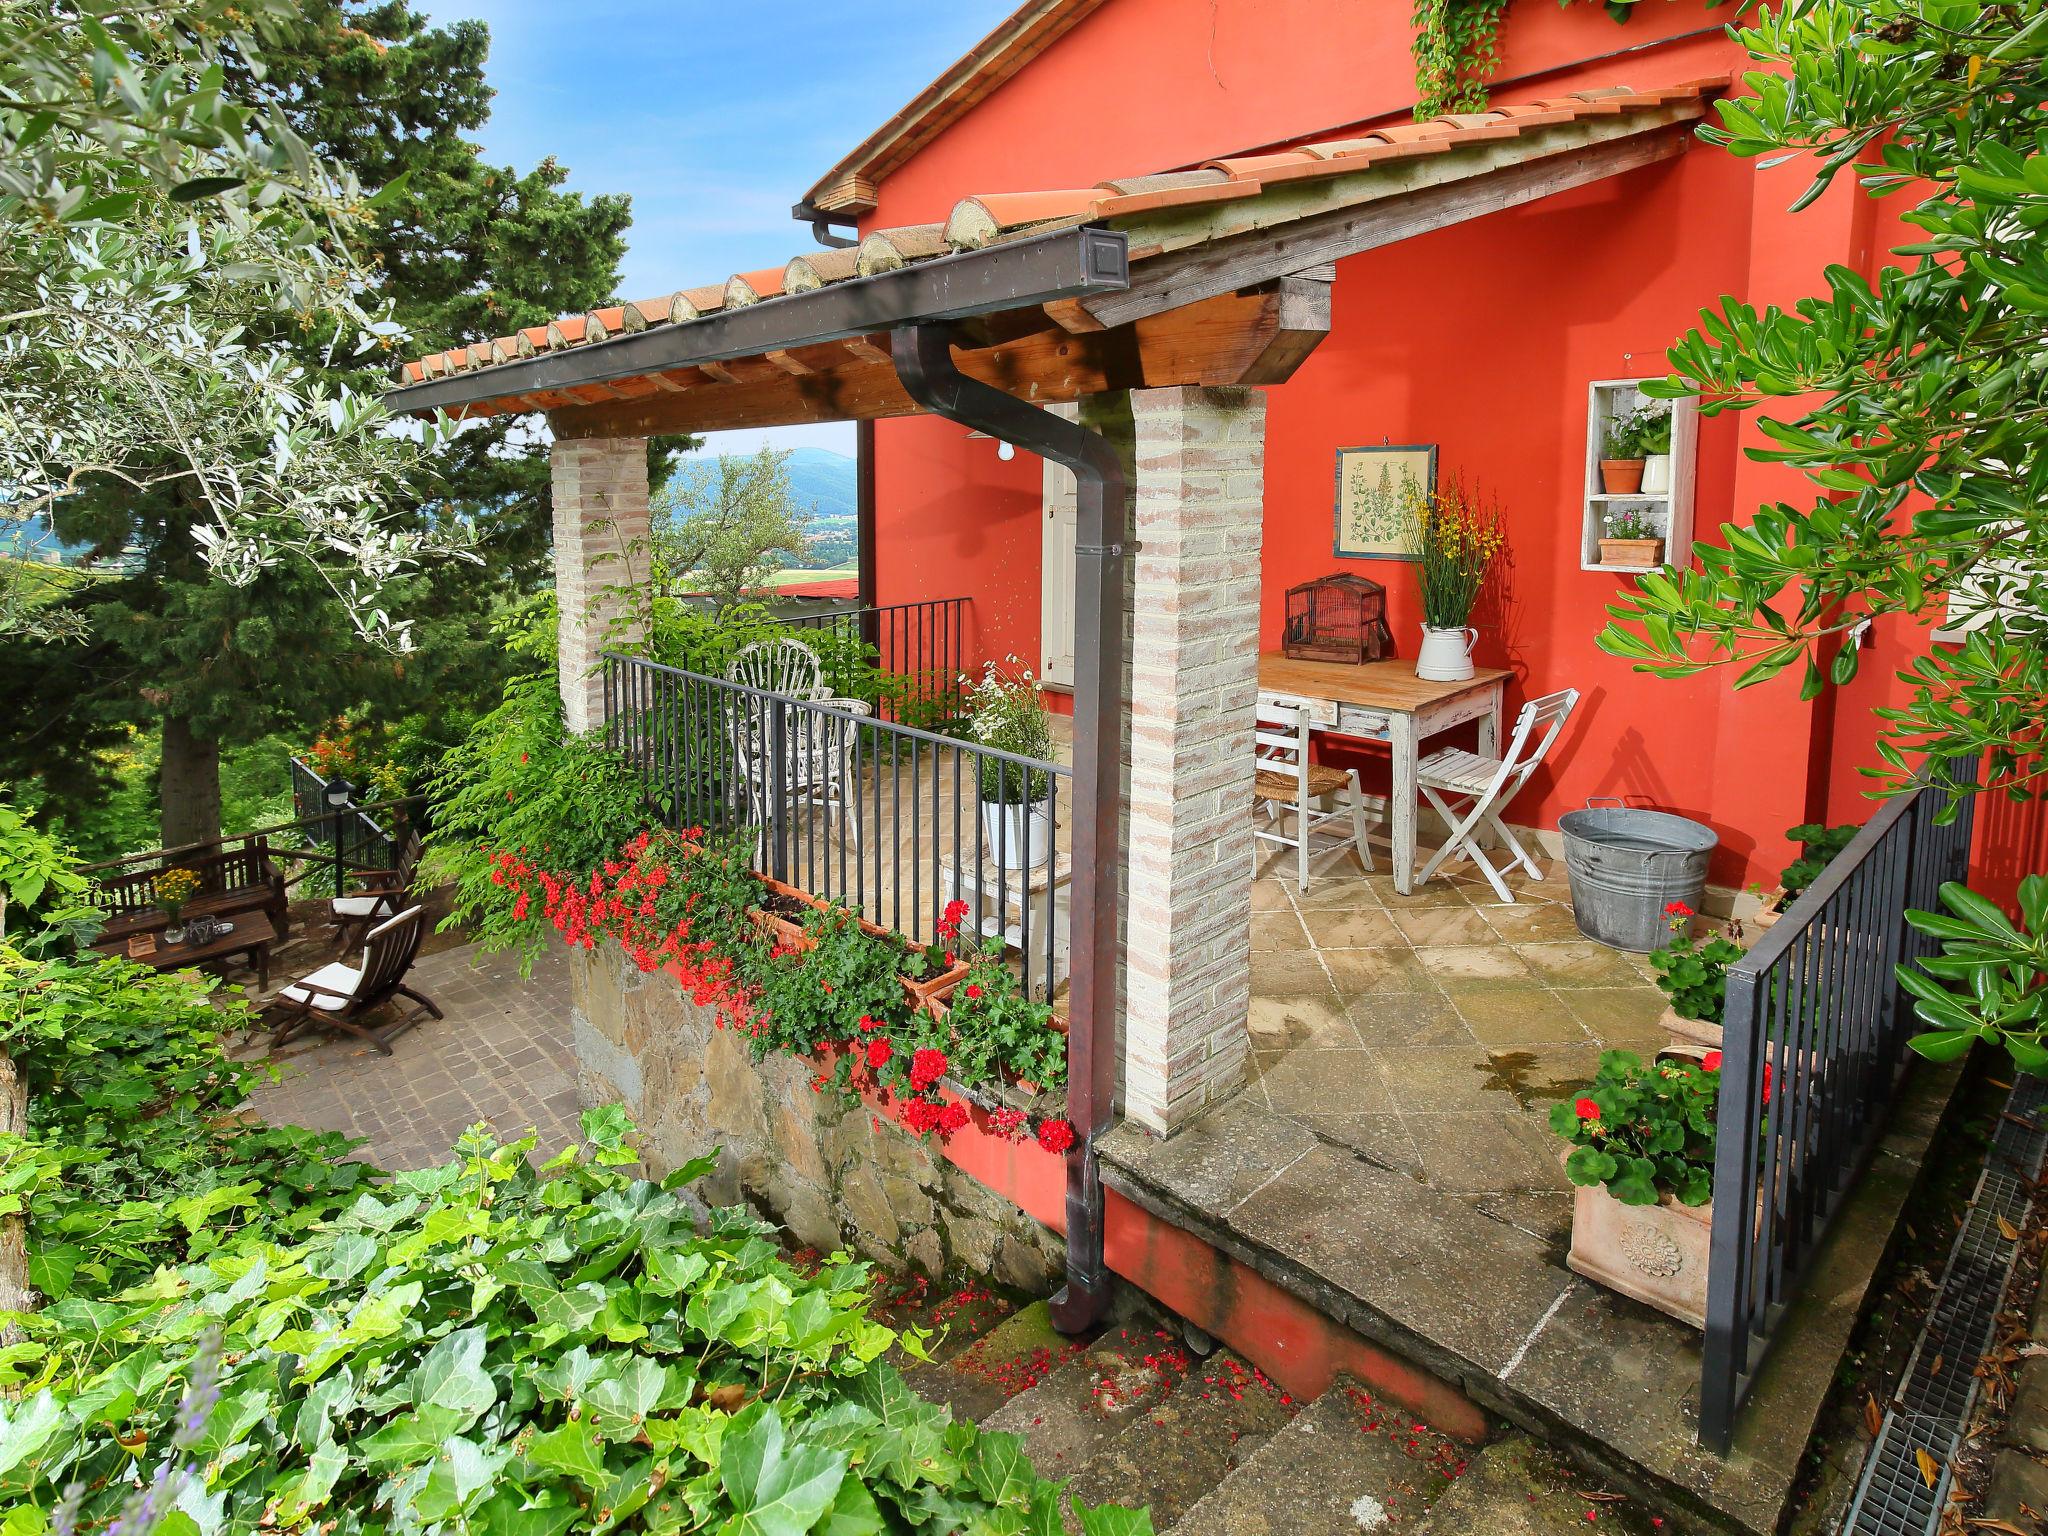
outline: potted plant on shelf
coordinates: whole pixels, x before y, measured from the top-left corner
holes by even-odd
[[[1571,1144],[1564,1165],[1575,1192],[1568,1265],[1577,1273],[1699,1328],[1704,1326],[1720,1055],[1667,1053],[1649,1065],[1626,1051],[1604,1052],[1596,1075],[1582,1094],[1551,1106],[1550,1127]]]
[[[1750,920],[1760,931],[1772,927],[1782,913],[1821,873],[1832,859],[1844,850],[1861,828],[1861,824],[1851,823],[1830,827],[1819,824],[1804,824],[1787,829],[1787,839],[1802,846],[1802,853],[1782,871],[1778,890],[1767,895],[1757,886],[1755,890],[1762,904]]]
[[[1645,441],[1652,412],[1649,406],[1641,406],[1614,417],[1608,424],[1604,435],[1600,468],[1602,489],[1608,495],[1633,495],[1642,493],[1646,458]]]
[[[1006,666],[985,662],[982,678],[967,689],[965,714],[974,741],[1007,757],[977,756],[977,773],[985,859],[1010,872],[1043,865],[1051,858],[1053,839],[1052,783],[1050,774],[1010,759],[1049,761],[1054,751],[1050,717],[1039,682],[1010,655]]]
[[[1469,627],[1469,619],[1494,563],[1506,547],[1501,507],[1455,478],[1428,492],[1412,491],[1408,502],[1413,546],[1417,550],[1424,633],[1415,668],[1418,678],[1453,682],[1473,676],[1471,649],[1477,632]]]
[[[1644,459],[1640,488],[1645,495],[1667,497],[1671,490],[1671,453],[1673,422],[1669,404],[1652,402],[1644,404],[1635,414],[1641,419],[1636,440]]]
[[[174,867],[160,872],[151,883],[152,902],[166,917],[165,942],[171,944],[182,943],[186,935],[182,919],[184,908],[198,894],[200,883],[198,875],[188,868]]]
[[[1610,514],[1606,520],[1606,534],[1598,541],[1601,566],[1630,567],[1656,567],[1663,561],[1664,541],[1649,513],[1643,508],[1629,507]]]

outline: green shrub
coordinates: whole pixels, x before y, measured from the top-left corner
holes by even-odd
[[[1861,824],[1851,823],[1831,827],[1819,824],[1805,824],[1788,829],[1787,838],[1802,846],[1802,854],[1782,871],[1780,881],[1787,905],[1815,881],[1833,859],[1845,849],[1861,829]]]
[[[735,1210],[697,1218],[683,1186],[713,1164],[693,1163],[659,1186],[625,1176],[622,1112],[586,1113],[589,1154],[573,1148],[538,1170],[527,1159],[531,1140],[500,1146],[474,1132],[445,1167],[402,1175],[299,1243],[219,1253],[156,1284],[112,1300],[63,1302],[36,1317],[5,1365],[16,1394],[0,1423],[0,1495],[11,1536],[41,1536],[65,1487],[80,1487],[79,1528],[99,1527],[166,1456],[186,1383],[219,1341],[217,1398],[191,1456],[191,1480],[162,1528],[172,1536],[239,1536],[304,1528],[340,1534],[446,1530],[505,1536],[718,1530],[737,1536],[967,1531],[1058,1536],[1058,1486],[1036,1476],[1015,1436],[982,1432],[916,1397],[882,1356],[898,1336],[867,1315],[868,1268],[837,1254],[811,1275],[781,1260],[768,1227]],[[1082,1528],[1099,1536],[1150,1531],[1142,1514],[1085,1511]]]
[[[249,1236],[283,1240],[340,1211],[376,1175],[347,1155],[355,1144],[336,1134],[245,1121],[235,1114],[264,1070],[225,1057],[220,1034],[253,1023],[246,1005],[210,1002],[208,981],[111,959],[37,961],[0,948],[0,1044],[20,1069],[30,1097],[29,1135],[0,1139],[0,1211],[27,1209],[32,1284],[48,1298],[118,1291],[146,1280],[159,1265],[183,1263]]]

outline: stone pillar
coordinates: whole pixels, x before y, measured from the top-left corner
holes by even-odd
[[[603,650],[639,640],[643,631],[637,607],[628,601],[625,589],[647,578],[649,499],[645,438],[557,439],[552,446],[553,551],[558,605],[558,669],[566,729],[579,735],[604,724],[603,685],[597,666]]]
[[[1123,1079],[1125,1115],[1152,1131],[1170,1134],[1234,1091],[1242,1079],[1249,1037],[1253,742],[1256,709],[1265,400],[1260,390],[1175,387],[1089,401],[1083,420],[1128,447],[1135,549],[1129,560],[1129,769],[1127,793]]]

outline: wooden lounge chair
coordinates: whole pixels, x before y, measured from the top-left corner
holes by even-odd
[[[329,917],[337,932],[337,953],[345,953],[365,936],[369,928],[399,913],[406,901],[422,848],[417,835],[408,835],[398,849],[398,865],[395,869],[351,871],[344,892],[329,900]]]
[[[369,930],[359,965],[334,960],[283,988],[265,1010],[274,1020],[271,1043],[274,1050],[300,1034],[317,1029],[338,1029],[367,1041],[384,1054],[391,1055],[390,1040],[427,1014],[442,1019],[441,1010],[426,996],[403,983],[417,955],[424,932],[424,909],[416,905]],[[401,997],[418,1005],[380,1031],[363,1022],[370,1014]]]

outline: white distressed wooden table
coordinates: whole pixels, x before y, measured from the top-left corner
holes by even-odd
[[[1498,754],[1508,670],[1478,667],[1471,679],[1442,683],[1416,677],[1412,660],[1397,659],[1359,664],[1291,659],[1280,653],[1261,653],[1257,667],[1261,703],[1298,702],[1308,705],[1315,729],[1388,744],[1392,760],[1392,803],[1390,809],[1393,878],[1396,890],[1405,895],[1413,889],[1418,798],[1417,771],[1422,741],[1465,722],[1478,722],[1477,752],[1488,757]]]

